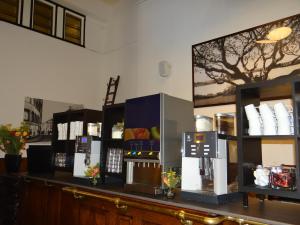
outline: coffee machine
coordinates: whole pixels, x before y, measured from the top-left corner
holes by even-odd
[[[219,134],[215,131],[207,131],[205,132],[187,132],[183,133],[182,160],[182,181],[181,186],[182,192],[181,194],[183,198],[196,200],[200,202],[215,203],[217,204],[222,203],[236,199],[240,197],[240,195],[237,191],[237,150],[235,137],[223,134]]]
[[[193,118],[193,106],[192,102],[161,93],[153,95],[131,99],[127,100],[125,104],[125,115],[124,146],[124,160],[126,163],[126,180],[125,189],[128,191],[141,192],[151,194],[161,194],[163,189],[163,185],[161,177],[163,172],[167,171],[171,168],[175,170],[180,168],[181,164],[181,136],[184,131],[193,129],[194,125]]]
[[[76,139],[75,150],[74,163],[73,176],[76,177],[85,177],[85,173],[83,173],[87,170],[88,166],[93,166],[100,162],[101,144],[100,138],[95,136],[77,136]]]

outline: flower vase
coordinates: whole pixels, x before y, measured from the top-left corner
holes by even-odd
[[[173,188],[168,188],[166,195],[168,199],[174,199],[175,197],[175,192]]]
[[[93,177],[95,178],[91,177],[90,177],[89,181],[90,179],[90,183],[92,186],[96,186],[102,184],[103,184],[103,182],[101,178],[102,177]]]
[[[96,186],[98,182],[98,178],[90,178],[90,182],[92,186]]]
[[[9,173],[15,173],[19,172],[21,161],[21,155],[7,154],[5,154],[5,159],[4,157],[6,172]]]

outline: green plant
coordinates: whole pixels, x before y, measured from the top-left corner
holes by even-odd
[[[174,189],[180,181],[181,180],[180,176],[177,175],[175,171],[174,171],[170,168],[167,172],[163,172],[162,175],[163,181],[166,186],[170,189]]]
[[[87,170],[85,172],[85,176],[91,178],[91,181],[93,185],[96,185],[97,183],[97,179],[100,178],[100,165],[98,162],[96,165],[92,166],[88,166]]]
[[[21,150],[25,147],[26,140],[29,135],[29,128],[25,123],[21,123],[21,127],[14,127],[13,128],[11,124],[4,125],[0,125],[0,150],[1,150],[7,154],[19,155]]]

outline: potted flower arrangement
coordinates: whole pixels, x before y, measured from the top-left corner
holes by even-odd
[[[87,170],[85,172],[85,176],[90,178],[92,185],[96,186],[98,182],[98,180],[100,177],[100,165],[98,162],[96,165],[92,166],[88,166]]]
[[[9,124],[7,125],[0,125],[0,150],[2,150],[5,154],[5,161],[6,171],[9,172],[18,172],[20,167],[21,159],[21,150],[24,149],[27,138],[29,135],[29,128],[25,123],[21,123],[21,127],[11,127],[13,126]]]
[[[162,175],[162,179],[164,184],[168,187],[167,194],[167,198],[173,198],[175,197],[175,193],[174,190],[181,179],[180,176],[177,175],[175,171],[174,171],[170,168],[167,172],[163,172]]]

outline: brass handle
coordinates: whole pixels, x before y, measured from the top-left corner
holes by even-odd
[[[54,185],[53,184],[49,184],[45,179],[44,184],[46,187],[54,187]]]
[[[24,182],[27,183],[31,183],[31,180],[27,178],[24,178]]]
[[[240,224],[257,225],[268,225],[259,222],[251,221],[238,218],[222,216],[206,216],[189,213],[182,210],[176,210],[163,207],[154,205],[140,203],[138,202],[121,200],[120,198],[104,196],[106,195],[96,194],[89,192],[77,190],[76,188],[70,187],[64,187],[62,191],[73,193],[74,198],[78,199],[82,199],[85,197],[89,197],[103,200],[115,204],[116,208],[122,210],[126,211],[129,206],[136,208],[150,211],[175,217],[180,220],[182,225],[193,225],[194,222],[198,222],[207,225],[217,225],[223,222],[228,221],[236,222]]]
[[[193,221],[189,220],[181,220],[181,224],[184,225],[193,225]]]
[[[76,193],[73,193],[73,197],[76,199],[80,200],[84,199],[84,196],[81,195]]]
[[[128,206],[124,204],[121,204],[121,200],[118,198],[116,198],[114,202],[116,208],[122,211],[126,211],[128,208]]]
[[[177,217],[179,218],[182,225],[193,225],[193,221],[189,220],[186,219],[185,216],[186,218],[185,214],[186,215],[185,211],[182,210],[178,212]]]

